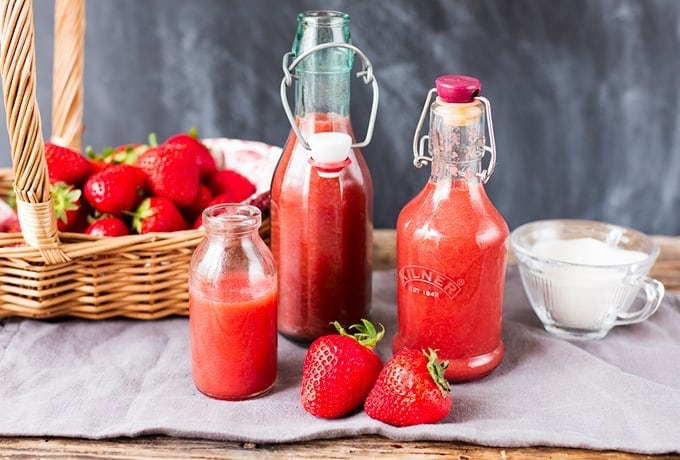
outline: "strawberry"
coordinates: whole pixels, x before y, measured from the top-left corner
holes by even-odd
[[[271,194],[269,190],[260,194],[256,196],[252,197],[246,201],[247,204],[255,206],[261,211],[263,216],[268,214],[270,209],[271,201]]]
[[[123,164],[117,164],[104,169],[89,177],[84,187],[84,194],[86,199],[97,212],[120,215],[133,210],[145,192],[145,176],[142,171],[134,166]]]
[[[242,175],[235,171],[226,169],[218,171],[211,175],[208,181],[208,185],[215,196],[226,194],[230,194],[231,198],[231,202],[239,203],[245,200],[255,193],[256,189],[255,185]]]
[[[90,168],[89,161],[79,153],[66,147],[59,146],[50,142],[45,142],[44,146],[45,150],[45,157],[47,165],[49,178],[51,183],[62,182],[71,185],[79,185],[83,182],[90,172]]]
[[[182,210],[184,214],[189,221],[193,221],[210,205],[213,198],[212,192],[210,190],[207,186],[201,184],[198,188],[198,192],[195,201],[189,207]]]
[[[133,144],[125,144],[114,147],[107,147],[103,149],[101,153],[96,153],[91,147],[87,147],[86,154],[91,163],[93,162],[97,165],[99,169],[103,169],[104,167],[116,164],[126,164],[135,165],[138,155],[149,148],[146,144]]]
[[[158,196],[145,199],[140,205],[133,215],[132,227],[139,233],[162,232],[169,232],[183,230],[188,227],[180,211],[170,199]]]
[[[103,237],[111,237],[129,235],[129,230],[127,225],[121,218],[114,216],[105,216],[94,221],[88,226],[84,233],[91,235]]]
[[[166,144],[172,144],[184,146],[197,163],[199,170],[200,177],[203,179],[207,178],[215,172],[217,171],[217,165],[215,160],[209,149],[200,140],[196,131],[191,129],[188,133],[182,133],[173,135],[164,142]]]
[[[373,350],[384,335],[384,328],[378,332],[372,323],[364,319],[362,323],[349,326],[357,332],[351,335],[346,332],[338,322],[333,323],[340,334],[329,334],[318,338],[309,347],[304,362],[300,394],[302,406],[310,414],[323,418],[336,418],[347,414],[359,408],[364,401],[382,367],[381,359]]]
[[[152,147],[140,154],[137,159],[136,165],[146,173],[152,195],[168,198],[180,207],[188,207],[193,203],[198,192],[199,178],[199,171],[197,163],[184,146],[173,144],[163,144],[156,147]]]
[[[4,227],[3,231],[7,233],[21,233],[22,231],[19,220],[18,216],[16,213],[4,222]]]
[[[399,352],[387,363],[380,373],[365,402],[365,411],[370,417],[395,426],[407,426],[425,423],[435,423],[446,417],[451,407],[450,387],[444,376],[444,372],[449,362],[439,362],[435,349],[428,352],[405,348]]]
[[[216,205],[220,204],[231,203],[236,203],[231,193],[227,192],[213,197],[205,207],[205,208]],[[196,229],[200,228],[202,225],[202,213],[199,213],[194,221],[193,228]]]
[[[84,213],[82,212],[81,199],[81,190],[74,187],[64,182],[56,182],[50,189],[58,230],[64,232],[70,230]]]

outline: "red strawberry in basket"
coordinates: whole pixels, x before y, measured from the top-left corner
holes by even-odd
[[[373,350],[384,335],[384,327],[379,333],[371,322],[362,319],[362,324],[353,325],[348,329],[357,331],[351,336],[336,321],[334,324],[339,333],[326,335],[315,340],[310,346],[305,357],[300,395],[303,408],[314,416],[325,418],[336,418],[347,414],[359,408],[365,399],[380,371],[382,363],[379,357]]]
[[[181,213],[172,201],[164,197],[152,197],[144,200],[133,215],[133,221],[132,226],[138,233],[163,232],[170,232],[183,230],[188,227]]]
[[[207,146],[204,145],[200,140],[196,131],[191,129],[188,133],[184,133],[176,134],[167,139],[163,144],[170,144],[181,145],[185,147],[191,156],[193,156],[198,165],[200,177],[203,179],[207,178],[212,174],[217,171],[217,165],[213,156]]]
[[[263,216],[268,214],[270,209],[271,201],[271,192],[267,191],[260,194],[256,196],[250,198],[246,203],[250,205],[255,206],[262,212]]]
[[[78,152],[46,141],[44,145],[45,151],[45,157],[47,165],[49,178],[51,183],[64,182],[70,185],[79,185],[83,182],[90,172],[90,165],[88,160]]]
[[[397,353],[385,366],[378,377],[365,402],[365,411],[370,417],[395,426],[406,426],[427,423],[435,423],[446,417],[451,407],[450,387],[443,374],[448,363],[439,361],[435,350],[427,352],[406,348]]]
[[[231,202],[239,203],[245,200],[255,193],[256,189],[255,185],[247,178],[235,171],[226,169],[218,171],[211,175],[208,182],[208,185],[215,196],[227,194],[231,196]]]
[[[119,215],[134,210],[144,193],[146,179],[144,173],[134,166],[123,164],[117,164],[109,167],[90,176],[84,186],[84,194],[86,199],[97,212],[110,214]]]
[[[201,184],[198,188],[197,196],[194,202],[191,206],[182,210],[188,221],[191,222],[195,220],[211,203],[214,198],[210,189],[206,186]]]
[[[168,198],[180,207],[188,207],[195,201],[198,192],[199,178],[198,164],[184,146],[172,144],[163,144],[156,147],[152,147],[139,155],[136,164],[146,173],[152,195]]]
[[[86,154],[91,166],[96,171],[98,171],[114,164],[126,164],[135,165],[138,155],[149,148],[146,144],[125,144],[120,146],[104,148],[101,153],[97,153],[92,149],[88,147]]]
[[[100,218],[90,224],[87,228],[84,233],[91,235],[103,237],[111,237],[128,235],[130,233],[127,224],[121,218],[114,216],[106,216],[101,218]]]
[[[81,204],[81,190],[75,188],[63,182],[58,182],[53,184],[50,190],[54,210],[57,221],[57,226],[58,230],[64,232],[72,229],[84,213]]]

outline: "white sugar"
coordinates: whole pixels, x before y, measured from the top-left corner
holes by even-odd
[[[565,262],[583,265],[606,266],[628,264],[642,262],[647,258],[647,254],[637,251],[614,247],[603,242],[589,237],[573,239],[539,242],[533,245],[532,252],[539,256]]]

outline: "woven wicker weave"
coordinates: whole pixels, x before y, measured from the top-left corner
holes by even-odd
[[[139,319],[155,319],[167,316],[188,314],[188,267],[193,251],[204,236],[200,230],[165,233],[155,233],[112,238],[99,238],[81,234],[57,232],[56,220],[52,209],[39,110],[35,92],[35,53],[32,2],[28,0],[2,0],[0,37],[3,86],[13,170],[0,170],[0,196],[5,197],[11,190],[15,192],[22,234],[0,234],[0,316],[19,316],[41,318],[68,316],[97,319],[121,316]],[[80,151],[82,128],[82,81],[85,0],[57,0],[55,4],[55,45],[53,89],[52,138]],[[266,238],[269,233],[269,220],[264,218],[260,233]]]

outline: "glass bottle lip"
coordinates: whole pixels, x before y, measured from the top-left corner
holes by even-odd
[[[350,14],[332,10],[310,10],[298,14],[298,22],[317,27],[334,27],[341,26],[349,22],[350,18]]]
[[[225,203],[211,206],[205,209],[202,214],[203,220],[203,224],[207,232],[224,234],[237,236],[253,232],[259,228],[262,218],[260,209],[251,205],[236,203]]]

